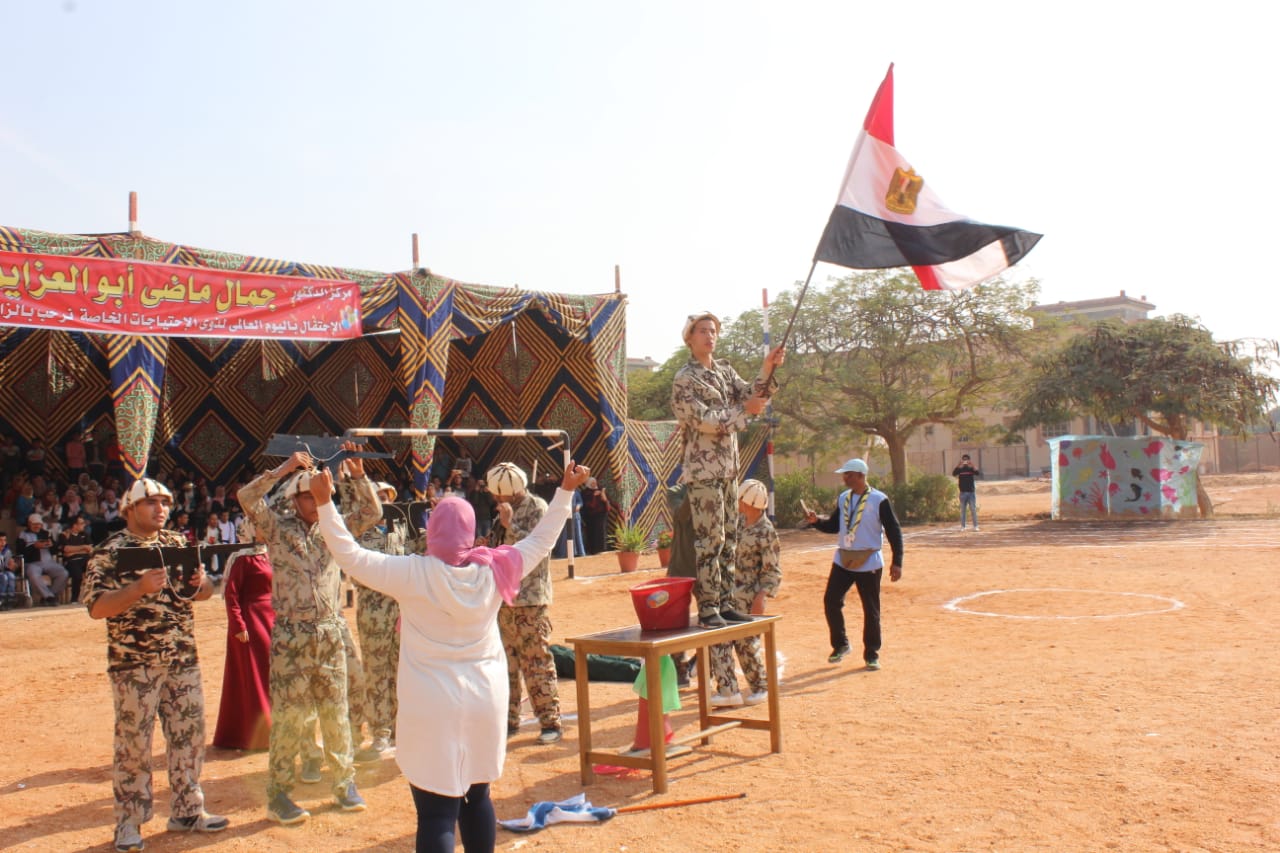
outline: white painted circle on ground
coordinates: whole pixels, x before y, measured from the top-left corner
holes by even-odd
[[[1038,620],[1052,619],[1059,620],[1104,619],[1126,618],[1172,612],[1184,608],[1184,603],[1174,598],[1154,594],[1100,590],[1057,588],[1023,588],[990,590],[959,597],[944,603],[943,609],[952,612],[1011,619]],[[970,603],[994,596],[1027,593],[1040,593],[1113,596],[1141,599],[1157,603],[1162,606],[1119,613],[1070,615],[1060,614],[1018,614],[976,609]]]

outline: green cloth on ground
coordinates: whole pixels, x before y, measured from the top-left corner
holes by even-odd
[[[675,664],[670,656],[665,655],[660,658],[660,680],[662,695],[662,708],[664,714],[679,710],[682,706],[680,701]],[[634,682],[633,689],[641,698],[648,699],[647,677],[646,666],[642,663],[639,673]]]

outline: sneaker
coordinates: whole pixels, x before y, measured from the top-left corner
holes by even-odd
[[[561,741],[562,737],[562,729],[553,728],[543,728],[537,740],[539,744],[548,745]]]
[[[293,802],[285,792],[281,791],[272,798],[267,807],[268,817],[283,825],[293,825],[303,823],[311,814]]]
[[[706,629],[710,629],[726,627],[728,623],[719,613],[713,613],[706,616],[700,616],[698,621],[699,627]]]
[[[870,660],[866,660],[865,663],[866,669],[874,671],[880,669],[880,664],[877,658]]]
[[[709,704],[713,708],[730,707],[743,705],[743,697],[740,692],[736,692],[728,695],[718,693],[711,695]]]
[[[978,532],[980,528],[977,524],[974,524],[972,528],[974,532]]]
[[[768,698],[767,690],[763,690],[754,691],[748,694],[744,698],[744,703],[749,706],[761,704],[767,702]]]
[[[850,654],[851,650],[847,644],[835,649],[828,658],[828,663],[836,663],[840,661],[845,657]]]
[[[726,609],[721,611],[720,615],[727,623],[744,623],[752,621],[751,617],[747,615],[732,609]]]
[[[138,827],[130,823],[123,823],[116,828],[114,849],[120,853],[133,853],[144,850],[144,844]]]
[[[354,782],[349,782],[344,792],[334,795],[334,799],[342,811],[347,812],[357,812],[366,810],[366,804],[363,798],[359,794]]]
[[[383,754],[389,750],[390,746],[387,738],[379,737],[375,737],[371,742],[369,747],[356,751],[354,758],[355,763],[369,763],[379,761],[383,756]]]
[[[322,778],[321,770],[322,762],[320,758],[309,758],[303,760],[301,771],[299,777],[302,782],[310,784],[320,782]]]
[[[213,815],[205,812],[198,815],[185,818],[170,817],[167,824],[167,830],[171,832],[194,832],[211,833],[223,831],[229,826],[229,821],[225,816]]]
[[[508,737],[513,737],[517,735],[519,731],[519,725],[514,725],[508,724],[507,729],[507,733]]]

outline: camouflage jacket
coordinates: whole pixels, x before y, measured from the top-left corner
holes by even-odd
[[[743,405],[757,390],[765,388],[763,375],[750,384],[743,380],[726,361],[715,360],[713,369],[708,369],[692,358],[675,375],[671,397],[672,409],[680,426],[683,449],[681,481],[686,483],[725,479],[737,480],[739,467],[737,432],[746,428],[750,419]],[[776,382],[770,382],[769,391],[776,389]]]
[[[506,530],[502,544],[512,545],[528,536],[547,512],[548,506],[544,500],[531,493],[526,493],[518,504],[514,505],[511,526]],[[551,605],[553,590],[549,569],[549,556],[541,561],[536,568],[525,576],[518,593],[511,606]]]
[[[358,543],[363,547],[370,550],[390,555],[403,555],[412,553],[409,549],[409,540],[407,534],[407,524],[403,521],[397,520],[390,524],[384,519],[357,538]],[[368,589],[353,577],[352,582],[358,589]]]
[[[291,500],[281,499],[269,506],[265,497],[281,479],[268,470],[239,489],[238,498],[242,508],[265,541],[273,568],[272,602],[277,622],[314,622],[341,616],[341,573],[329,552],[318,524],[308,526],[295,516]],[[343,520],[352,535],[358,537],[381,520],[382,515],[372,479],[362,477],[344,485],[343,492],[348,498]]]
[[[762,514],[755,524],[747,525],[744,516],[739,515],[735,568],[735,585],[737,589],[749,591],[753,596],[762,590],[769,599],[775,597],[781,582],[780,545],[776,531],[767,515]]]
[[[177,595],[167,584],[160,591],[145,596],[123,612],[106,619],[108,643],[108,672],[119,672],[145,666],[165,665],[196,666],[197,660],[192,602]],[[117,548],[156,545],[186,547],[190,544],[183,534],[173,530],[160,530],[156,539],[145,540],[123,529],[111,535],[96,548],[89,560],[82,584],[81,601],[91,610],[102,594],[125,588],[139,578],[145,569],[123,572],[117,569]]]

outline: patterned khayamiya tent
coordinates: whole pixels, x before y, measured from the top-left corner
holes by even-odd
[[[66,474],[59,449],[71,436],[84,432],[96,436],[94,454],[117,442],[124,479],[182,468],[216,484],[252,474],[277,461],[262,454],[271,434],[338,435],[348,427],[561,429],[568,432],[575,456],[591,466],[625,516],[654,531],[667,522],[666,490],[679,474],[679,437],[673,423],[630,421],[626,416],[625,295],[569,295],[465,284],[422,270],[389,274],[259,258],[168,243],[138,234],[65,235],[0,226],[0,251],[142,261],[238,273],[301,277],[319,282],[353,282],[358,286],[363,335],[343,341],[123,335],[0,325],[0,429],[26,443],[37,437],[47,446],[50,473]],[[480,470],[503,459],[543,470],[558,467],[560,456],[536,438],[444,439],[438,442],[450,457],[469,456]],[[373,440],[422,485],[430,474],[435,444],[431,438]],[[766,434],[757,428],[742,441],[744,469],[750,470],[763,455]]]

